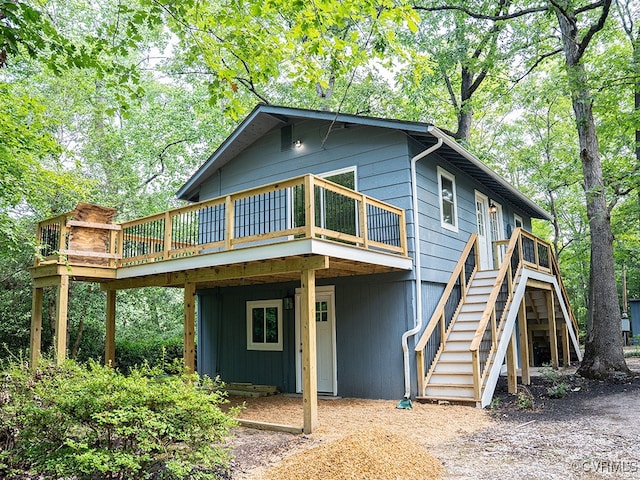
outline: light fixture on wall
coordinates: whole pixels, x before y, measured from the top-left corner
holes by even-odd
[[[490,201],[489,209],[489,213],[491,214],[495,214],[496,213],[498,209],[496,205],[493,201]]]
[[[289,310],[293,309],[294,305],[294,298],[290,296],[288,296],[283,298],[283,306],[285,310]]]
[[[302,146],[302,141],[299,139],[297,139],[296,141],[295,139],[294,146],[297,148],[301,148]]]

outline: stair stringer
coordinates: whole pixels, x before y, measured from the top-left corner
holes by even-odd
[[[565,319],[570,319],[566,323],[575,350],[580,361],[582,358],[576,333],[574,332],[572,323],[559,285],[555,276],[547,274],[537,271],[523,268],[520,273],[519,280],[510,303],[509,309],[496,351],[493,357],[493,363],[484,386],[481,398],[480,406],[483,408],[491,403],[495,389],[505,357],[509,342],[512,335],[521,302],[525,293],[528,279],[532,279],[542,281],[552,285],[555,291]]]

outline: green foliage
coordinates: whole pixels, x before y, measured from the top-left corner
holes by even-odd
[[[551,384],[547,389],[547,395],[551,398],[562,398],[566,396],[570,389],[570,385],[565,381],[565,377],[559,373],[557,369],[555,369],[550,365],[546,364],[539,370],[544,379]]]
[[[5,478],[19,477],[24,472],[51,478],[69,477],[78,478],[149,478],[152,473],[158,478],[174,479],[185,478],[213,478],[226,468],[227,456],[224,441],[234,423],[231,416],[223,413],[219,407],[225,401],[218,382],[192,375],[163,376],[160,370],[144,366],[133,370],[127,376],[91,361],[86,367],[70,361],[59,367],[44,363],[31,372],[24,363],[12,363],[3,368],[0,404],[0,474]]]
[[[154,367],[162,369],[163,371],[172,372],[175,368],[176,361],[180,362],[183,355],[183,337],[174,337],[165,339],[152,337],[150,338],[126,339],[120,339],[116,341],[116,367],[122,372],[127,372],[135,367],[147,364]]]
[[[532,410],[535,406],[535,401],[533,395],[527,387],[519,385],[517,395],[517,405],[520,410]]]

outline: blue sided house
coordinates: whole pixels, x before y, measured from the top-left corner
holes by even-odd
[[[531,219],[550,219],[546,212],[439,129],[431,124],[259,104],[180,189],[177,196],[190,205],[117,225],[104,220],[77,220],[81,207],[64,217],[41,222],[38,235],[50,255],[38,260],[31,273],[34,279],[34,321],[37,325],[36,292],[53,284],[64,297],[65,275],[74,280],[100,281],[107,294],[107,359],[113,359],[110,328],[117,290],[152,285],[185,288],[185,364],[194,367],[193,335],[197,332],[197,371],[227,381],[276,386],[280,392],[302,393],[305,400],[305,431],[315,428],[317,395],[401,400],[398,406],[407,406],[415,399],[464,402],[486,407],[490,402],[499,376],[506,373],[510,390],[515,391],[517,377],[529,384],[529,367],[549,362],[556,366],[579,357],[577,328],[550,244],[531,234]],[[91,226],[108,233],[104,255],[72,243],[73,237],[59,232]],[[60,252],[74,255],[70,267],[60,268]]]

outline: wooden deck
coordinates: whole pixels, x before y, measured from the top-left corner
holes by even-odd
[[[315,333],[315,296],[316,278],[371,274],[412,269],[413,262],[408,256],[405,214],[404,210],[312,175],[306,175],[209,200],[126,222],[112,223],[116,210],[82,203],[72,212],[42,221],[38,226],[37,239],[41,249],[31,269],[33,296],[31,338],[31,361],[34,366],[40,357],[41,341],[43,288],[54,287],[56,296],[55,350],[58,363],[65,359],[69,281],[99,282],[106,293],[106,330],[105,363],[113,363],[115,359],[115,329],[116,295],[117,290],[154,286],[184,288],[184,363],[187,368],[194,370],[195,295],[198,288],[293,281],[300,281],[303,364],[304,432],[311,433],[317,422],[317,406]]]
[[[257,283],[290,279],[286,274],[295,263],[304,264],[309,256],[328,256],[332,258],[325,276],[337,276],[378,273],[412,268],[407,253],[406,222],[403,210],[312,175],[307,175],[213,199],[122,223],[110,223],[115,211],[83,203],[74,211],[39,222],[37,237],[42,252],[35,260],[32,275],[36,286],[50,286],[56,276],[67,275],[76,280],[102,282],[106,289],[148,286],[180,286],[190,280],[219,286],[248,278]]]

